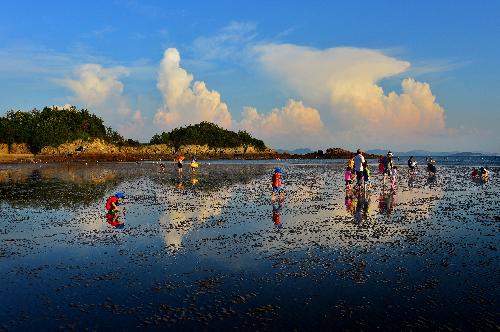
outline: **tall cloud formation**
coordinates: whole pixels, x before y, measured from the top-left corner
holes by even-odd
[[[390,92],[386,95],[379,84],[380,80],[404,73],[411,65],[407,62],[398,60],[375,50],[342,47],[322,50],[287,44],[267,44],[255,47],[260,62],[267,72],[280,79],[309,104],[323,110],[322,117],[335,138],[343,141],[355,139],[357,143],[387,144],[387,135],[411,141],[420,135],[437,136],[445,133],[446,129],[443,109],[436,101],[428,83],[418,82],[410,78],[402,80],[402,93]]]
[[[156,126],[161,129],[171,129],[183,125],[194,124],[203,121],[209,121],[226,128],[231,128],[232,124],[232,118],[227,106],[221,99],[219,92],[212,90],[208,90],[205,83],[201,81],[195,81],[193,84],[193,76],[184,69],[180,67],[180,55],[176,48],[169,48],[164,52],[164,56],[161,62],[157,86],[164,98],[164,106],[155,114],[154,121]]]
[[[251,107],[246,107],[243,113],[243,116],[239,126],[243,129],[263,139],[269,144],[273,146],[290,147],[290,142],[304,144],[313,144],[317,139],[317,135],[324,133],[324,125],[317,110],[313,108],[304,106],[303,102],[290,99],[286,105],[280,109],[275,107],[270,113],[263,115],[259,114],[255,108]]]
[[[301,101],[289,100],[286,106],[280,109],[276,108],[267,114],[260,114],[254,107],[247,107],[243,112],[241,121],[234,121],[225,103],[221,101],[220,94],[214,90],[208,90],[204,82],[197,81],[193,82],[193,76],[180,66],[180,55],[177,49],[171,48],[165,51],[160,67],[157,86],[164,98],[164,105],[155,115],[154,119],[156,126],[163,130],[170,129],[183,125],[198,123],[203,120],[213,122],[225,128],[243,129],[275,146],[289,146],[291,141],[301,144],[307,144],[315,141],[317,134],[323,132],[324,126],[320,118],[319,112],[315,109],[305,106]]]

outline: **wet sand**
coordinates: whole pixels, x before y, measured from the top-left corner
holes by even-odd
[[[30,162],[36,157],[32,154],[16,154],[0,153],[0,164],[5,163],[15,163],[26,162]]]
[[[499,248],[500,210],[499,167],[491,167],[491,179],[487,184],[471,180],[469,166],[438,166],[438,177],[430,180],[423,171],[411,178],[402,170],[394,196],[382,188],[380,175],[372,176],[372,187],[366,198],[345,199],[342,162],[282,164],[286,191],[282,207],[270,203],[270,185],[273,163],[202,162],[199,172],[193,174],[185,167],[183,176],[179,177],[172,163],[162,173],[158,165],[150,163],[92,164],[4,165],[0,170],[0,330],[135,330],[145,328],[152,330],[227,330],[237,328],[247,330],[338,330],[430,330],[496,330],[500,329],[499,296],[500,277]],[[120,216],[121,227],[106,219],[104,208],[106,197],[117,191],[123,191],[129,196],[125,201],[126,212]]]

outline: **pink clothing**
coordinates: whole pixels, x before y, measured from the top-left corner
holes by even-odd
[[[352,176],[351,172],[349,171],[351,170],[346,170],[345,175],[345,180],[347,181],[351,180]]]
[[[393,169],[391,179],[390,178],[391,186],[391,190],[395,190],[396,179],[397,175],[397,169]]]

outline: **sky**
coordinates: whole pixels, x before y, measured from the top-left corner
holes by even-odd
[[[202,121],[210,121],[230,130],[245,130],[274,148],[294,149],[298,148],[325,149],[329,147],[356,149],[386,148],[398,151],[421,149],[436,151],[480,151],[500,153],[500,82],[500,1],[467,2],[447,1],[160,1],[20,1],[3,3],[0,13],[0,116],[11,110],[29,110],[48,106],[85,108],[103,118],[106,124],[127,137],[147,142],[154,134]]]

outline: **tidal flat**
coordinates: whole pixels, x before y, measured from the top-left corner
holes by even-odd
[[[395,194],[383,188],[381,175],[376,174],[377,165],[372,165],[371,187],[365,197],[346,198],[344,179],[345,161],[233,162],[200,162],[200,168],[193,173],[186,166],[182,175],[178,174],[174,164],[169,162],[163,171],[157,163],[76,163],[32,165],[0,165],[0,331],[107,330],[252,330],[500,330],[500,264],[500,166],[491,165],[489,182],[475,181],[470,178],[472,167],[461,163],[438,165],[438,176],[430,179],[423,169],[410,177],[402,165]],[[271,203],[271,177],[273,168],[279,165],[283,170],[285,197],[282,205]],[[117,221],[106,219],[105,199],[119,191],[127,194]]]

